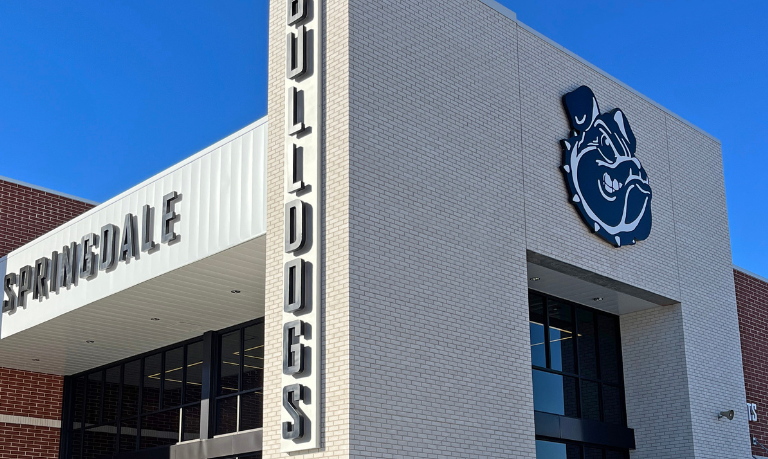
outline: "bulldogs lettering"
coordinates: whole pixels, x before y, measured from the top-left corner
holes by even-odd
[[[623,112],[619,108],[601,115],[597,101],[592,91],[587,86],[582,86],[562,98],[573,129],[572,136],[562,142],[564,150],[562,168],[570,191],[572,203],[576,206],[587,225],[608,242],[618,246],[633,244],[648,237],[652,226],[651,207],[652,194],[647,174],[635,156],[636,139]]]

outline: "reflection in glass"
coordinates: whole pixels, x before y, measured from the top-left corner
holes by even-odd
[[[102,385],[102,371],[88,374],[87,383],[86,422],[86,426],[93,426],[100,423],[100,416]]]
[[[579,308],[576,311],[577,324],[579,336],[578,337],[578,351],[579,375],[592,378],[597,378],[597,361],[596,338],[594,316],[592,312]]]
[[[84,414],[86,382],[84,377],[80,377],[75,380],[74,387],[73,417],[73,428],[81,428]]]
[[[139,387],[141,378],[140,369],[140,359],[124,364],[123,390],[121,406],[122,410],[121,416],[125,418],[138,415],[139,391]]]
[[[240,396],[241,401],[240,412],[240,418],[239,431],[251,430],[252,429],[261,428],[263,423],[263,397],[261,392],[251,392]]]
[[[198,439],[200,438],[200,406],[198,405],[182,408],[183,424],[183,437],[182,441],[186,441]]]
[[[617,324],[615,319],[607,316],[598,315],[598,334],[599,348],[601,377],[603,381],[611,383],[619,383],[620,379],[620,372],[618,354],[619,356],[619,348],[617,332]]]
[[[186,377],[187,383],[185,395],[185,403],[196,402],[201,400],[203,359],[203,342],[196,342],[187,346],[187,373]]]
[[[624,423],[621,406],[622,406],[621,399],[621,390],[617,387],[607,385],[603,385],[603,393],[604,419],[605,422],[618,425],[623,425]]]
[[[105,373],[104,398],[103,413],[103,423],[113,423],[117,418],[120,384],[120,367],[118,366],[107,369]]]
[[[576,379],[538,370],[533,370],[534,410],[567,416],[574,417],[578,416],[577,402]]]
[[[581,380],[581,417],[585,419],[600,421],[600,407],[599,384],[591,381]]]
[[[123,420],[121,424],[119,446],[120,452],[135,451],[137,447],[137,424],[138,420],[135,418],[132,420]]]
[[[81,451],[82,447],[82,442],[83,430],[76,430],[72,433],[71,454],[71,458],[80,458]]]
[[[141,424],[141,428],[140,449],[144,449],[162,446],[172,445],[178,442],[179,434],[179,414],[180,410],[175,409],[142,417]]]
[[[219,395],[224,395],[239,392],[240,360],[240,330],[238,330],[221,336],[220,345],[220,362]]]
[[[165,380],[163,390],[164,394],[163,399],[163,408],[169,408],[179,406],[182,402],[183,365],[184,355],[183,347],[179,347],[165,352],[164,375]]]
[[[603,459],[603,451],[604,450],[596,448],[586,447],[584,449],[584,459]]]
[[[110,456],[115,453],[116,430],[115,426],[104,426],[86,430],[85,433],[83,447],[83,459],[95,459],[104,456]]]
[[[536,459],[580,459],[580,447],[576,445],[559,443],[537,440],[536,443]]]
[[[235,432],[237,431],[237,412],[238,396],[234,396],[223,399],[219,399],[217,402],[217,411],[216,434],[218,435]]]
[[[263,387],[263,367],[264,345],[264,327],[261,325],[255,325],[244,329],[244,347],[243,358],[244,362],[243,371],[242,390],[256,389]]]
[[[529,321],[531,350],[532,365],[542,367],[546,367],[546,352],[544,326],[544,301],[542,297],[534,294],[529,294],[529,303],[530,323]]]
[[[573,336],[574,327],[572,321],[572,306],[548,299],[547,304],[549,323],[549,335],[551,368],[555,370],[571,373],[575,373],[574,343]]]
[[[142,396],[142,413],[157,411],[159,408],[160,392],[160,386],[162,373],[161,362],[161,354],[156,354],[145,358],[144,366],[144,382]]]

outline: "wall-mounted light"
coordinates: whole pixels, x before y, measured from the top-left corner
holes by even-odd
[[[232,295],[233,294],[238,294],[242,292],[239,290],[231,290]]]
[[[93,340],[88,340],[84,342],[87,344],[93,344],[96,342]]]
[[[533,281],[533,282],[541,280],[540,279],[540,277],[533,277],[529,278],[529,281]]]
[[[158,318],[154,317],[149,320],[153,321],[160,321],[160,319]]]
[[[725,418],[727,418],[729,421],[734,419],[735,414],[734,410],[730,410],[726,411],[721,411],[718,415],[718,419]]]
[[[598,302],[603,301],[603,298],[601,297],[596,297],[592,299],[594,300],[592,301]]]
[[[34,362],[38,362],[41,360],[39,359],[35,358],[31,360]]]

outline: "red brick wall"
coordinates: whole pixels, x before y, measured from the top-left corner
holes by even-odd
[[[0,180],[0,257],[72,219],[90,209],[94,205],[10,182]],[[60,421],[61,414],[63,378],[59,376],[0,368],[0,415],[7,415]],[[4,423],[0,423],[0,459],[40,458],[53,459],[58,457],[59,429],[49,427]]]
[[[6,181],[0,180],[0,257],[55,228],[94,207],[94,205]]]
[[[757,404],[758,422],[750,422],[750,435],[768,447],[768,283],[737,270],[734,270],[734,274],[743,359],[744,374],[747,398],[746,402]],[[753,454],[759,456],[768,456],[768,452],[759,447],[753,446]],[[741,410],[747,410],[745,405]]]
[[[24,458],[47,459],[55,459],[58,457],[59,443],[59,429],[55,428],[35,426],[0,423],[0,459],[13,459]]]

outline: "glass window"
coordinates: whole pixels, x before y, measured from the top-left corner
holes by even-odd
[[[180,347],[165,352],[163,396],[163,407],[166,408],[180,406],[182,402],[183,368],[184,370],[184,347]]]
[[[611,383],[620,383],[619,353],[619,342],[617,334],[618,330],[617,321],[612,317],[598,315],[598,334],[601,376],[602,380]]]
[[[547,304],[549,327],[550,358],[551,362],[550,368],[559,371],[570,373],[575,373],[575,363],[572,314],[573,310],[571,306],[557,301],[549,300]]]
[[[580,459],[580,447],[576,445],[538,440],[536,442],[536,459]]]
[[[84,377],[75,378],[74,387],[73,414],[73,429],[82,428],[83,417],[84,417],[86,382]]]
[[[86,398],[87,396],[85,417],[86,427],[100,424],[101,408],[102,382],[102,372],[100,371],[89,374],[87,379]]]
[[[532,365],[542,367],[546,367],[546,349],[545,340],[544,317],[544,301],[543,297],[537,295],[531,294],[529,298],[530,324],[529,322],[531,349]]]
[[[162,354],[155,354],[144,359],[144,373],[142,399],[142,413],[157,411],[160,406],[160,392],[162,369]]]
[[[187,346],[187,370],[186,379],[187,383],[185,393],[185,403],[198,402],[201,400],[203,360],[203,342],[196,342]]]
[[[124,364],[123,390],[121,403],[123,419],[124,418],[138,415],[139,397],[139,393],[141,378],[141,360],[136,360]]]
[[[241,399],[239,430],[244,431],[263,427],[263,397],[261,392],[251,392],[241,395]]]
[[[235,331],[222,335],[220,340],[219,395],[225,395],[239,392],[240,360],[240,330]]]
[[[581,376],[592,378],[597,378],[597,358],[596,339],[594,313],[578,307],[576,313],[578,332],[578,337],[577,341],[578,347],[579,371]]]
[[[603,459],[603,450],[601,449],[589,447],[585,447],[584,450],[584,459]]]
[[[118,366],[107,369],[105,373],[104,395],[103,410],[103,423],[113,423],[117,420],[120,388],[120,378],[121,368]]]
[[[137,447],[138,435],[138,431],[137,427],[139,419],[135,418],[131,420],[122,421],[121,424],[119,444],[119,448],[121,452],[131,451],[135,451]]]
[[[182,441],[186,441],[198,439],[200,438],[200,404],[193,406],[182,408],[183,422],[183,430]]]
[[[576,379],[538,370],[533,370],[534,406],[534,410],[567,416],[574,417],[578,415],[577,397],[576,390]]]
[[[624,423],[622,408],[623,407],[621,388],[604,384],[602,393],[604,410],[604,421],[608,423],[619,425],[623,425]]]
[[[217,412],[216,435],[231,433],[237,431],[237,411],[239,398],[237,395],[217,400]]]
[[[85,431],[83,447],[83,459],[94,459],[114,454],[115,450],[116,428],[107,426],[92,428]]]
[[[144,449],[168,445],[172,445],[178,442],[180,426],[179,419],[180,414],[179,410],[170,410],[145,416],[141,420],[140,449]]]
[[[259,389],[263,387],[263,368],[264,346],[264,327],[259,325],[255,325],[244,329],[243,373],[242,380],[242,390]]]
[[[596,382],[585,380],[581,380],[581,417],[584,419],[595,420],[600,421],[600,407],[599,384]]]

